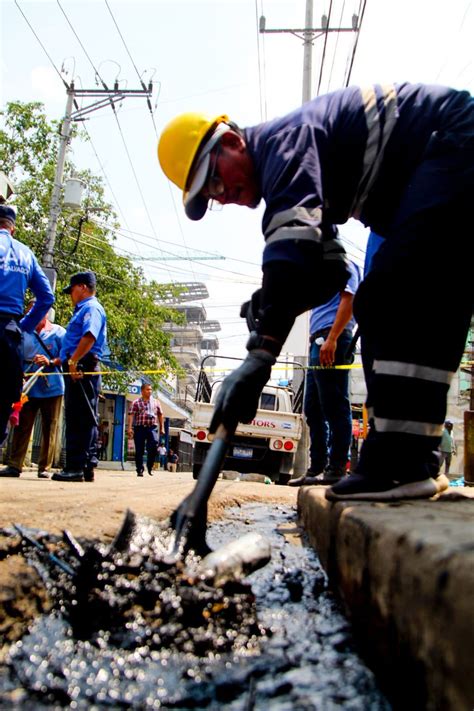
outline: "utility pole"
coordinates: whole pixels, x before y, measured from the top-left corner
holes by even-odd
[[[42,264],[54,292],[56,285],[56,271],[54,267],[54,253],[58,221],[61,210],[61,194],[67,149],[70,139],[73,122],[85,120],[85,116],[109,104],[115,112],[115,104],[128,97],[144,96],[149,100],[152,93],[152,84],[137,90],[119,89],[117,82],[112,89],[76,89],[73,81],[67,88],[67,100],[65,114],[61,125],[59,146],[56,167],[55,177],[50,204],[50,209],[45,244],[44,254]],[[76,99],[82,97],[97,99],[92,103],[80,109]]]
[[[291,34],[303,40],[304,51],[303,56],[302,98],[303,105],[312,98],[312,57],[314,41],[321,36],[336,32],[353,32],[358,31],[358,17],[353,14],[351,27],[329,27],[328,17],[322,16],[321,27],[313,27],[313,0],[306,0],[305,13],[305,25],[303,29],[293,28],[267,29],[265,16],[260,16],[259,29],[260,33],[279,34]],[[304,378],[304,367],[308,365],[309,323],[309,313],[304,313],[298,317],[287,340],[287,345],[291,339],[294,346],[289,347],[295,352],[294,360],[301,364],[302,368],[294,372],[293,387],[296,393],[300,383],[300,378]],[[294,473],[301,476],[306,472],[307,464],[307,456],[309,440],[308,427],[304,425],[301,439],[298,448],[295,460]]]
[[[321,17],[321,27],[313,27],[313,0],[306,0],[305,19],[305,28],[282,28],[266,29],[266,17],[260,16],[259,29],[260,33],[273,34],[291,34],[303,40],[304,51],[303,68],[303,80],[302,103],[304,103],[312,98],[312,48],[316,39],[329,33],[359,32],[359,18],[355,13],[352,17],[351,27],[329,27],[328,20],[326,16]]]

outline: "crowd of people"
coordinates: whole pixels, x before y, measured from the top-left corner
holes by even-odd
[[[74,311],[66,328],[51,322],[48,318],[54,297],[49,281],[29,248],[14,238],[16,213],[12,207],[1,203],[0,208],[0,268],[3,272],[0,288],[0,363],[9,375],[0,394],[0,445],[6,440],[9,420],[14,429],[4,467],[0,472],[0,477],[21,477],[37,413],[41,416],[41,442],[38,463],[38,478],[64,482],[93,482],[99,459],[106,460],[109,441],[108,422],[99,423],[99,397],[101,388],[100,361],[107,353],[107,320],[105,312],[96,295],[96,276],[91,270],[74,274],[62,292],[69,295]],[[151,475],[158,449],[161,461],[169,471],[176,471],[177,455],[163,445],[164,428],[162,411],[158,400],[152,397],[150,384],[143,384],[141,398],[132,403],[129,415],[129,435],[134,439],[137,474],[142,477],[144,469],[143,460],[145,444],[147,449],[147,469]],[[62,470],[53,472],[53,464],[58,448],[58,429],[63,401],[65,429],[65,465]],[[22,396],[23,386],[31,379],[35,379],[26,397]],[[24,299],[28,288],[34,295],[24,309]]]

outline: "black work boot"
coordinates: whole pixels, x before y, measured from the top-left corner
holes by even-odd
[[[297,478],[292,479],[288,482],[288,486],[296,487],[303,486],[318,484],[318,478],[321,474],[319,469],[319,472],[311,468],[307,470],[306,474]]]
[[[318,484],[323,485],[331,485],[336,483],[340,481],[344,478],[346,474],[346,470],[344,466],[338,466],[328,465],[325,469],[316,479]]]
[[[53,474],[54,475],[50,478],[55,481],[66,482],[84,482],[84,476],[83,471],[68,471],[64,470]]]
[[[4,469],[0,470],[0,476],[3,477],[15,477],[15,478],[20,476],[21,472],[20,470],[14,467],[8,466],[7,465]]]

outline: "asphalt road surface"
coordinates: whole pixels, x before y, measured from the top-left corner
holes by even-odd
[[[35,470],[25,470],[18,479],[0,478],[0,528],[8,527],[13,523],[46,531],[50,533],[60,533],[67,528],[73,535],[101,539],[109,539],[114,537],[122,521],[126,510],[131,509],[134,513],[148,516],[160,520],[166,518],[192,489],[194,485],[191,472],[173,473],[155,470],[153,477],[146,474],[139,479],[134,471],[114,471],[98,469],[94,483],[65,483],[39,479]],[[273,484],[219,480],[210,499],[208,517],[210,521],[220,518],[226,508],[249,502],[280,503],[291,506],[296,504],[297,489]]]

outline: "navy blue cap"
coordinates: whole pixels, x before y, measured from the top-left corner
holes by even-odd
[[[94,272],[88,271],[86,272],[80,272],[75,274],[70,277],[70,282],[67,287],[63,288],[62,293],[66,294],[70,294],[73,286],[75,285],[82,284],[88,287],[89,289],[94,290],[96,289],[96,276]]]
[[[15,210],[11,207],[4,204],[0,204],[0,218],[2,219],[6,219],[10,220],[14,225],[16,221],[16,214]]]

